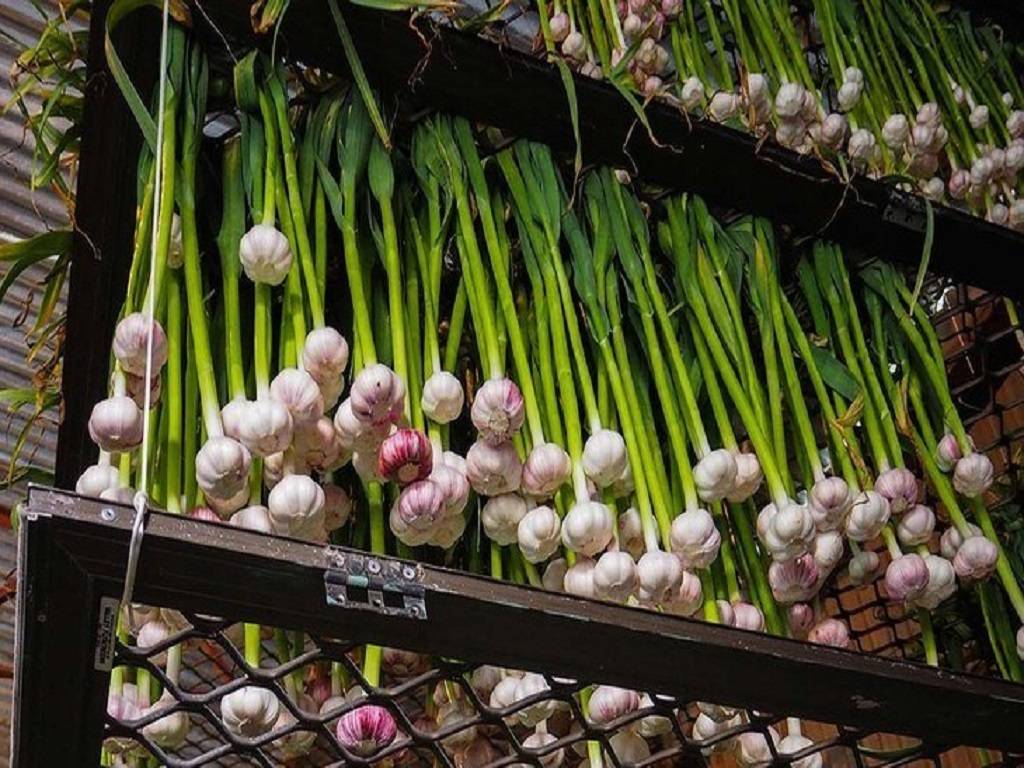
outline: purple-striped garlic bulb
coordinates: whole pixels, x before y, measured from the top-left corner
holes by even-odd
[[[404,408],[406,391],[404,382],[396,373],[385,365],[377,363],[366,367],[356,376],[352,384],[349,398],[352,414],[363,424],[378,426],[388,423],[395,423],[401,418]]]
[[[658,550],[651,550],[643,555],[637,564],[638,598],[642,603],[658,605],[671,602],[677,598],[684,575],[683,564],[676,555]]]
[[[523,497],[515,493],[508,493],[489,498],[481,510],[481,522],[485,533],[490,540],[503,546],[518,542],[518,525],[527,513],[527,504]]]
[[[808,500],[808,507],[815,524],[819,531],[835,530],[842,527],[853,501],[852,494],[846,481],[839,477],[829,477],[817,481],[811,489]]]
[[[487,381],[477,390],[471,408],[471,419],[478,432],[482,441],[495,445],[506,442],[521,428],[525,417],[525,406],[523,396],[515,382],[507,378],[495,378]]]
[[[923,558],[929,573],[928,585],[924,592],[913,601],[914,605],[929,610],[934,610],[945,600],[952,596],[956,589],[956,575],[953,564],[949,560],[937,555],[927,554]]]
[[[706,568],[716,559],[721,543],[721,537],[712,517],[706,510],[697,508],[685,511],[674,519],[671,526],[670,538],[673,551],[682,559],[682,565],[688,569]]]
[[[116,327],[112,344],[112,351],[122,370],[137,377],[146,377],[147,359],[151,360],[149,374],[152,378],[158,375],[168,359],[168,343],[164,330],[158,321],[141,312],[134,312],[121,319]],[[150,330],[152,330],[152,357],[148,355]]]
[[[143,432],[143,413],[133,399],[124,395],[116,395],[97,402],[93,407],[88,424],[88,428],[91,439],[101,450],[113,453],[125,452],[135,448],[142,442]]]
[[[604,725],[637,711],[640,705],[640,698],[635,691],[608,685],[599,685],[592,692],[586,715],[590,723],[598,725]]]
[[[467,476],[472,487],[478,493],[485,496],[493,496],[518,490],[521,482],[522,465],[515,448],[510,440],[496,445],[478,439],[470,448],[466,456]]]
[[[233,735],[245,738],[257,738],[269,732],[277,721],[280,710],[280,704],[274,693],[268,689],[256,686],[246,686],[225,695],[220,704],[222,721],[226,729]]]
[[[782,562],[775,561],[769,567],[768,576],[773,595],[779,602],[786,603],[801,602],[809,600],[817,592],[820,570],[812,554],[804,554],[793,560]]]
[[[624,602],[636,591],[638,584],[638,578],[636,565],[633,559],[627,552],[619,551],[606,551],[596,561],[593,577],[594,586],[597,597],[616,602]]]
[[[722,500],[733,490],[738,470],[738,466],[734,456],[730,451],[723,449],[718,449],[708,453],[693,467],[693,478],[699,495],[702,500],[709,503]]]
[[[603,429],[596,432],[587,439],[582,456],[582,463],[585,474],[598,488],[606,488],[617,481],[628,466],[628,456],[625,442],[621,434],[612,430]]]
[[[848,538],[860,542],[869,540],[878,536],[890,517],[890,510],[888,501],[874,490],[861,492],[853,502],[845,524],[845,531]]]
[[[523,466],[521,481],[521,490],[527,495],[537,499],[547,499],[552,497],[555,493],[569,478],[572,470],[572,464],[569,456],[562,447],[554,443],[541,443],[533,447]]]
[[[409,428],[403,428],[398,430],[384,440],[379,449],[377,472],[379,476],[403,486],[415,481],[425,479],[430,476],[433,465],[433,452],[431,443],[425,434],[418,430]]]
[[[957,491],[965,496],[972,498],[979,496],[991,487],[994,477],[994,469],[991,461],[985,454],[971,452],[959,459],[956,463],[953,476],[953,484]]]
[[[341,716],[336,725],[336,733],[338,740],[345,749],[362,757],[368,757],[382,750],[393,742],[397,734],[397,726],[393,716],[386,708],[377,705],[367,704],[350,711]]]
[[[901,544],[907,547],[915,547],[922,544],[926,544],[931,538],[936,526],[936,518],[934,512],[927,506],[917,504],[907,510],[897,525],[897,535]]]
[[[897,601],[912,601],[921,596],[928,587],[929,573],[923,558],[913,552],[897,557],[890,562],[886,570],[885,579],[885,586],[890,599]]]
[[[955,558],[956,554],[965,539],[958,528],[952,526],[944,530],[940,538],[940,551],[943,557],[951,561]],[[972,536],[982,536],[984,532],[977,526],[968,522],[968,538]]]
[[[571,508],[562,521],[561,530],[562,543],[568,548],[587,557],[592,557],[603,551],[612,540],[614,533],[614,521],[608,507],[601,502],[589,501],[580,501]]]
[[[806,603],[795,603],[790,605],[787,614],[788,625],[793,636],[797,638],[805,638],[813,626],[815,617],[812,607]]]
[[[815,625],[808,633],[808,642],[838,648],[848,648],[850,639],[849,629],[843,621],[833,618],[826,618]]]
[[[449,517],[461,514],[468,502],[470,491],[470,485],[463,469],[439,462],[434,467],[429,476],[430,480],[441,487],[445,495],[444,516]]]
[[[398,539],[409,546],[418,546],[427,542],[435,526],[443,519],[446,499],[443,489],[431,480],[427,479],[414,482],[404,488],[392,507],[389,518],[391,530]]]
[[[890,513],[899,515],[917,503],[920,494],[918,481],[911,471],[904,468],[892,468],[881,473],[877,478],[873,489],[889,502]]]
[[[446,371],[438,371],[429,377],[424,384],[421,396],[421,406],[425,416],[435,422],[441,424],[447,424],[458,418],[463,409],[465,397],[462,385],[454,375]]]
[[[205,495],[220,499],[231,499],[247,486],[251,457],[249,451],[239,442],[226,436],[209,437],[195,457],[196,480]]]
[[[239,246],[239,256],[243,270],[252,282],[276,286],[283,282],[289,272],[292,262],[292,253],[287,239],[283,233],[271,225],[256,224],[241,239]]]
[[[963,541],[962,545],[958,549],[953,560],[953,566],[958,577],[964,582],[976,582],[986,580],[995,569],[998,558],[998,546],[983,536],[971,536]]]

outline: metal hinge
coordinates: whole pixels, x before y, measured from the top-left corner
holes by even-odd
[[[325,571],[324,578],[327,605],[367,610],[386,615],[418,619],[426,619],[425,589],[422,585],[423,570],[419,565],[360,553],[331,551],[333,565]]]

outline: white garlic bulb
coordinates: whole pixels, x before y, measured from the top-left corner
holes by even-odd
[[[249,738],[257,738],[269,732],[277,721],[280,709],[279,701],[273,692],[261,687],[247,685],[228,694],[221,700],[221,716],[226,729],[234,735]]]
[[[518,526],[527,513],[526,501],[519,494],[509,493],[491,497],[485,504],[481,512],[481,521],[486,535],[493,541],[501,545],[508,545],[518,541]]]
[[[517,539],[520,550],[528,561],[535,564],[542,562],[555,553],[560,542],[561,521],[556,512],[548,506],[538,506],[526,513],[519,522],[517,529]]]
[[[119,487],[120,483],[119,469],[109,464],[97,464],[87,467],[77,481],[75,491],[79,495],[94,497],[99,497],[104,491]]]
[[[608,507],[601,502],[583,501],[574,505],[569,511],[562,522],[561,533],[563,544],[570,549],[588,557],[594,556],[604,550],[612,539],[614,523]]]
[[[141,312],[134,312],[121,319],[116,327],[112,344],[113,353],[124,372],[140,377],[146,377],[146,360],[151,359],[149,376],[157,376],[168,359],[168,345],[166,335],[160,323]],[[148,337],[152,331],[152,357],[149,359],[150,342]]]
[[[256,224],[242,238],[239,245],[239,257],[245,274],[254,282],[275,286],[281,284],[287,276],[292,264],[292,253],[287,239],[282,232],[270,225]]]
[[[681,585],[685,577],[685,572],[679,558],[671,553],[652,550],[643,555],[637,563],[638,595],[641,602],[648,604],[659,604],[670,603],[678,599]]]
[[[593,580],[596,595],[603,599],[618,602],[624,602],[631,596],[638,586],[638,577],[636,565],[632,557],[628,553],[620,551],[606,551],[598,558],[594,569]]]
[[[582,463],[585,474],[599,488],[604,488],[616,482],[622,475],[628,464],[626,444],[621,434],[612,430],[603,429],[596,432],[587,439],[582,456]]]
[[[700,498],[706,502],[715,502],[723,499],[733,490],[738,470],[738,466],[734,456],[730,451],[723,449],[718,449],[710,452],[699,461],[693,469],[693,476]]]
[[[282,403],[272,398],[266,398],[247,403],[237,431],[237,439],[244,444],[251,454],[263,457],[286,450],[293,440],[293,420],[289,409]]]
[[[685,568],[704,568],[709,566],[717,557],[721,541],[721,537],[710,514],[704,509],[692,509],[684,512],[674,519],[671,526],[671,541],[673,551],[681,557]]]
[[[572,470],[572,464],[568,453],[556,443],[541,443],[534,446],[523,466],[521,480],[521,489],[527,495],[537,499],[549,499],[568,479]]]
[[[307,475],[287,475],[271,490],[268,499],[268,511],[271,524],[276,534],[302,538],[311,538],[311,534],[322,528],[324,523],[325,496],[321,487]]]
[[[324,413],[324,402],[319,386],[310,374],[297,368],[287,368],[280,371],[271,382],[270,389],[271,397],[285,406],[291,414],[295,430],[316,422]]]
[[[441,370],[435,373],[428,378],[424,384],[421,397],[421,406],[424,414],[433,421],[440,424],[447,424],[458,418],[462,411],[465,397],[463,387],[457,378],[449,372]]]
[[[97,402],[93,407],[88,424],[88,428],[91,439],[100,449],[111,453],[128,451],[136,447],[142,442],[143,432],[143,414],[133,399],[123,395],[116,395]]]
[[[227,436],[210,437],[196,455],[195,463],[197,483],[204,493],[219,499],[231,499],[247,485],[251,456],[248,450],[239,442]]]

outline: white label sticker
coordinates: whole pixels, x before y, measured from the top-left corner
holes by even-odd
[[[114,657],[119,600],[111,597],[103,597],[100,602],[94,663],[95,670],[107,672],[111,671]]]

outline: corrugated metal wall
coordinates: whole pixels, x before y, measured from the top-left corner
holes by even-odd
[[[62,201],[48,190],[30,190],[33,139],[23,129],[20,112],[12,106],[0,118],[0,240],[7,241],[24,238],[49,228],[67,226],[67,217]],[[34,322],[34,314],[24,309],[42,296],[41,283],[46,274],[45,264],[21,273],[0,307],[0,388],[32,386],[31,373],[25,361],[26,341],[24,332]],[[5,34],[0,36],[0,108],[8,102],[12,90],[8,74],[20,49],[7,35],[25,43],[35,39],[44,24],[39,13],[29,0],[0,0],[0,26]],[[35,465],[53,467],[56,443],[56,414],[52,414],[45,428],[33,432],[24,449]],[[0,414],[0,466],[6,469],[11,447],[25,423],[24,417],[4,409]],[[0,678],[0,768],[7,766],[11,713],[11,680]],[[13,604],[0,607],[0,664],[13,664],[14,613]],[[0,528],[0,578],[15,568],[16,546],[11,530]],[[20,491],[0,492],[0,507],[8,509],[21,498]],[[50,0],[37,0],[40,7],[48,14],[58,14],[58,5]],[[7,265],[0,265],[0,275],[7,273]]]

